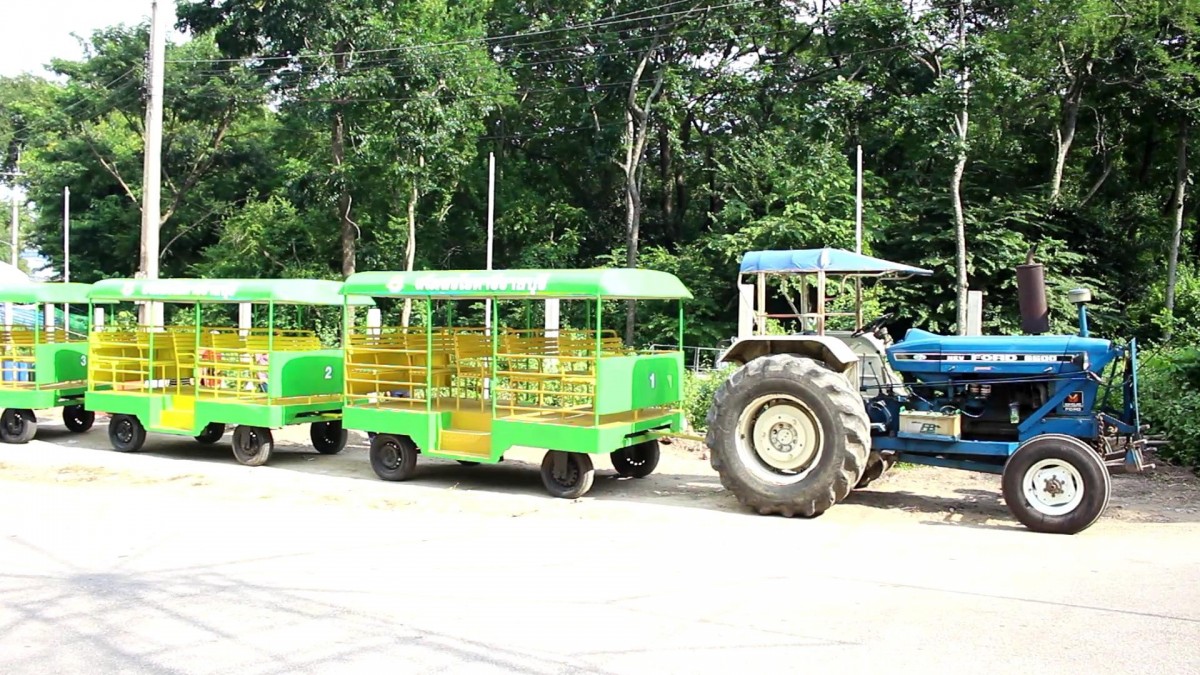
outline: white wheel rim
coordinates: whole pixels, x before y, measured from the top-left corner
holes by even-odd
[[[1060,459],[1044,459],[1034,464],[1026,471],[1022,482],[1023,492],[1027,502],[1039,513],[1048,516],[1060,516],[1073,512],[1084,499],[1085,489],[1082,476],[1076,467]]]
[[[794,397],[787,395],[761,396],[744,409],[739,417],[735,446],[743,464],[760,479],[770,483],[783,485],[801,482],[819,462],[823,445],[823,429],[810,408]]]

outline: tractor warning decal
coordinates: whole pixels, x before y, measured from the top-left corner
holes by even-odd
[[[1083,412],[1083,392],[1078,390],[1070,393],[1064,401],[1063,406],[1064,412],[1074,412],[1079,413]]]

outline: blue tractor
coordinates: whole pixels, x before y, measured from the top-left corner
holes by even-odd
[[[925,270],[846,251],[828,249],[747,252],[741,264],[744,294],[752,296],[752,334],[738,338],[721,359],[739,366],[716,393],[707,418],[712,467],[741,502],[763,514],[816,516],[880,476],[897,461],[1001,474],[1003,497],[1014,516],[1028,528],[1041,532],[1074,534],[1092,525],[1105,510],[1111,491],[1110,469],[1142,472],[1145,441],[1137,407],[1136,342],[1123,346],[1088,336],[1086,305],[1091,295],[1084,289],[1070,293],[1079,311],[1079,335],[943,336],[913,328],[895,345],[885,330],[890,314],[863,323],[862,278],[891,278],[931,274]],[[844,312],[827,311],[828,290],[838,281],[851,301]],[[789,311],[768,312],[768,278],[781,289]],[[782,319],[799,321],[799,332],[769,335],[768,327]],[[853,330],[826,330],[826,321],[840,315],[857,327]],[[788,292],[799,294],[799,308]]]

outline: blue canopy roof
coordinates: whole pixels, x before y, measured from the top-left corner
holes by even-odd
[[[777,251],[755,251],[746,253],[741,262],[740,272],[744,274],[761,272],[772,273],[814,274],[820,271],[833,274],[878,275],[931,275],[931,271],[840,249],[828,248],[820,249]]]

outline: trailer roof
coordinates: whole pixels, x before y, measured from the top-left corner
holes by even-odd
[[[17,304],[87,304],[92,285],[82,283],[41,282],[31,282],[0,285],[0,302],[9,302]]]
[[[678,278],[666,272],[641,269],[521,269],[492,271],[478,270],[400,272],[365,272],[350,276],[343,286],[342,293],[375,297],[433,297],[467,299],[486,298],[553,298],[654,299],[689,299],[693,296]]]
[[[107,279],[92,285],[89,297],[94,301],[124,302],[147,301],[211,304],[222,303],[265,303],[318,306],[341,306],[345,299],[341,293],[342,284],[336,281],[304,279]],[[368,297],[351,297],[350,305],[374,305],[373,301]]]

